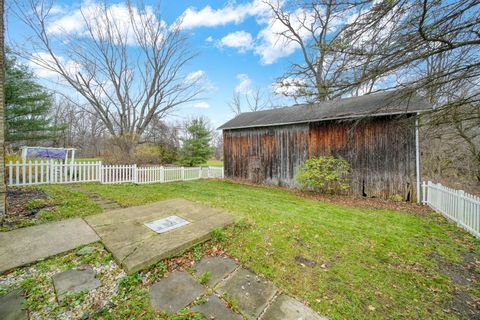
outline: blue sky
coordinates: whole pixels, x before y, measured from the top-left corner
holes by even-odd
[[[229,2],[201,1],[165,1],[161,2],[160,17],[170,25],[182,15],[185,31],[191,35],[191,45],[200,55],[187,66],[187,72],[201,72],[208,81],[210,89],[204,92],[202,99],[181,107],[169,118],[173,120],[196,115],[204,115],[211,119],[213,125],[218,126],[233,116],[228,106],[234,91],[247,95],[253,88],[259,87],[270,93],[272,83],[287,70],[289,63],[300,60],[298,49],[291,45],[283,45],[277,41],[276,27],[269,19],[268,12],[260,0]],[[7,41],[21,43],[28,34],[25,27],[11,14],[7,19]],[[57,15],[70,25],[75,22],[72,14],[78,6],[78,2],[58,1],[54,4],[62,11]],[[48,78],[48,74],[33,66],[40,79]],[[277,104],[287,104],[292,102],[280,97],[273,100]],[[156,2],[146,1],[146,5],[156,6]],[[123,2],[108,2],[122,7]],[[51,82],[44,80],[46,86],[52,86]],[[82,5],[94,2],[94,0],[89,0]]]

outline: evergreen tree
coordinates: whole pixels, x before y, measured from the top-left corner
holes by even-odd
[[[56,132],[56,128],[52,125],[48,115],[52,104],[52,99],[51,94],[40,85],[35,82],[33,73],[24,65],[20,64],[15,58],[7,54],[5,61],[5,85],[6,123],[6,133],[5,138],[7,142],[11,144],[17,142],[34,142],[52,138]]]
[[[197,166],[203,164],[210,158],[213,153],[213,149],[210,145],[211,137],[211,131],[209,130],[207,120],[204,118],[201,117],[190,120],[186,127],[186,138],[181,139],[183,143],[180,153],[179,161],[181,165],[190,166]]]

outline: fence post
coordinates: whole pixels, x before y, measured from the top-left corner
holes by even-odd
[[[459,190],[458,193],[458,210],[456,215],[457,219],[457,224],[459,225],[464,222],[465,212],[465,194],[464,190]]]
[[[138,184],[137,168],[137,164],[135,164],[133,165],[132,166],[133,182],[134,184]]]
[[[103,173],[102,166],[102,161],[97,161],[97,173],[96,180],[100,182],[102,182],[102,171]]]
[[[181,170],[181,180],[184,181],[185,179],[185,169],[182,165]]]
[[[105,172],[105,168],[102,162],[100,160],[100,183],[104,183],[103,182],[105,178],[104,179]]]
[[[427,185],[425,181],[423,181],[422,184],[421,192],[422,204],[426,205],[426,197],[427,189]]]
[[[55,171],[54,167],[54,163],[51,159],[49,162],[50,174],[50,181],[48,182],[52,183],[56,183],[56,181],[54,179],[54,171]]]
[[[8,169],[9,175],[9,186],[12,186],[13,184],[13,167],[12,169],[13,164],[12,161],[9,161],[9,166],[8,164],[9,170]]]
[[[161,166],[160,169],[160,183],[164,183],[165,181],[165,171],[163,166]]]
[[[430,206],[432,203],[432,181],[428,181],[427,184],[427,202]]]
[[[224,179],[224,167],[222,167],[221,174],[221,179]]]

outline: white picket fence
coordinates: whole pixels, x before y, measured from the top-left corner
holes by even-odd
[[[9,186],[24,186],[44,184],[76,183],[91,182],[99,182],[105,184],[136,183],[134,184],[162,183],[177,181],[183,181],[213,178],[222,179],[224,175],[223,167],[173,167],[153,166],[137,167],[137,165],[103,165],[102,162],[82,162],[64,163],[52,161],[31,161],[26,163],[14,162],[6,163],[7,182]]]
[[[451,220],[475,236],[480,238],[480,197],[479,197],[466,193],[462,190],[458,190],[446,187],[440,184],[436,184],[430,181],[427,182],[429,183],[423,182],[422,187],[422,203],[426,204],[436,211],[442,214],[447,218]]]

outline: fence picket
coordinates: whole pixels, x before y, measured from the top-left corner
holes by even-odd
[[[423,182],[423,203],[429,205],[431,208],[440,213],[480,239],[480,198],[466,193],[462,190],[457,190],[446,187],[440,184],[436,184],[429,181],[427,183]]]
[[[9,186],[20,186],[45,184],[96,182],[109,184],[126,183],[136,183],[140,184],[159,183],[178,181],[186,181],[207,178],[223,178],[223,168],[219,167],[191,167],[193,168],[155,166],[139,167],[135,164],[131,165],[103,165],[101,161],[95,162],[87,162],[83,161],[66,163],[51,160],[45,161],[44,160],[36,161],[21,162],[17,161],[14,164],[11,160],[6,165],[5,173],[8,174],[7,180]]]

